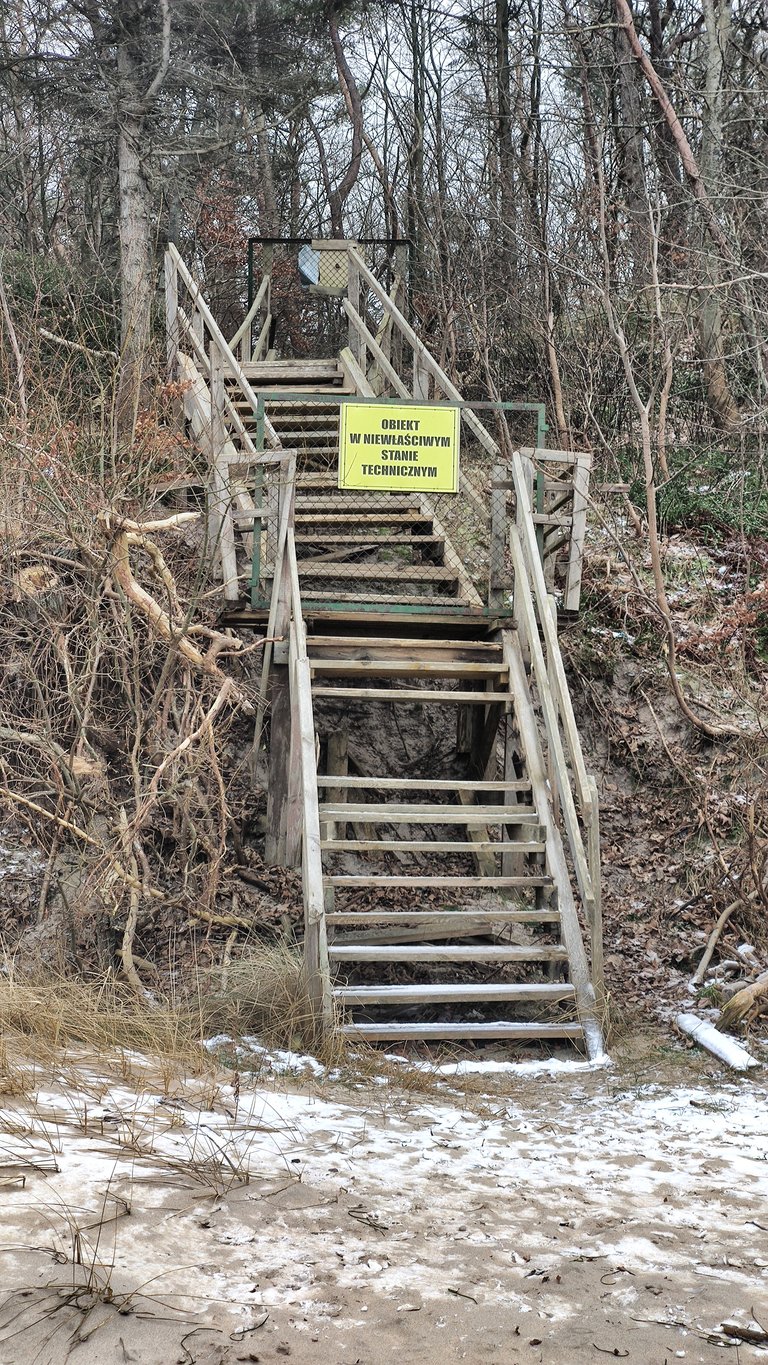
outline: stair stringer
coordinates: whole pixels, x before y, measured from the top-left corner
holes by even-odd
[[[543,753],[520,642],[516,631],[503,630],[502,635],[503,651],[509,670],[509,685],[514,699],[520,742],[534,799],[545,834],[546,869],[553,881],[561,917],[561,937],[568,956],[570,976],[574,988],[577,1013],[583,1032],[588,1057],[591,1062],[604,1055],[604,1045],[596,994],[592,983],[563,843],[554,815],[551,790],[547,780]]]

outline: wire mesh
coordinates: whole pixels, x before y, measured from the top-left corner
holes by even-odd
[[[425,493],[416,487],[393,491],[347,491],[338,487],[339,415],[344,396],[295,395],[264,398],[265,411],[285,445],[297,450],[297,482],[294,517],[294,532],[303,594],[308,602],[365,602],[477,612],[491,605],[502,611],[511,608],[512,575],[505,527],[513,507],[512,495],[489,454],[469,432],[462,439],[462,474],[458,493]],[[268,594],[277,551],[280,496],[277,470],[266,473],[262,494],[264,511],[261,556],[264,591]],[[531,417],[528,413],[519,433],[532,438]]]

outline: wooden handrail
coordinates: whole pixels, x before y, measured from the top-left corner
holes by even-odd
[[[548,655],[552,662],[556,678],[556,699],[559,713],[562,718],[577,785],[577,792],[582,810],[587,813],[591,799],[588,776],[556,631],[548,607],[549,596],[535,534],[532,518],[524,513],[519,516],[517,529],[522,543],[524,568],[523,589],[527,581],[535,618],[542,631]],[[530,495],[520,452],[513,452],[511,464],[518,507],[528,510]]]
[[[591,928],[593,960],[600,978],[602,973],[600,905],[599,815],[596,784],[587,771],[567,681],[530,511],[529,484],[521,453],[517,451],[512,455],[511,466],[518,507],[518,524],[510,526],[510,546],[515,577],[515,607],[520,633],[527,642],[539,698],[555,793],[559,800],[579,889]],[[579,820],[580,814],[586,833],[586,845]]]
[[[234,353],[251,325],[260,308],[269,285],[270,275],[265,275],[257,293],[242,323],[229,343],[230,349]]]
[[[412,396],[408,388],[384,353],[376,338],[372,334],[357,310],[353,306],[345,297],[341,302],[344,310],[353,326],[362,338],[375,358],[381,370],[390,382],[399,396],[409,400]]]
[[[351,247],[347,250],[350,258],[369,287],[392,318],[394,323],[420,360],[423,366],[439,384],[446,397],[454,401],[463,402],[461,394],[415,332],[367,265],[358,251]],[[479,441],[490,454],[498,457],[501,451],[497,443],[471,409],[462,408],[462,417]]]
[[[226,366],[237,383],[256,417],[258,410],[258,399],[241,367],[214,318],[203,296],[199,286],[188,269],[174,244],[169,243],[167,254],[176,271],[176,277],[181,279],[191,298],[204,326],[215,343],[224,360]],[[277,450],[282,444],[270,421],[265,417],[264,422],[265,435],[271,447]]]
[[[543,717],[548,750],[552,757],[556,792],[559,799],[580,892],[585,905],[591,904],[593,897],[592,880],[586,851],[560,733],[558,712],[550,685],[546,661],[539,636],[537,615],[529,585],[524,583],[517,600],[524,613],[524,628],[530,651],[532,667]],[[527,576],[527,568],[517,526],[511,525],[510,530],[511,551],[516,584]]]
[[[595,989],[590,979],[582,935],[560,834],[556,824],[550,800],[539,733],[532,705],[521,647],[517,633],[504,631],[502,635],[503,653],[509,672],[511,687],[516,698],[517,716],[520,738],[533,794],[545,831],[546,865],[556,887],[562,939],[567,951],[576,1004],[589,1059],[595,1060],[602,1055],[602,1034],[597,1016],[598,1006]]]
[[[290,607],[289,642],[289,683],[291,702],[292,744],[297,746],[301,825],[301,863],[304,915],[304,952],[307,987],[315,1019],[324,1033],[332,1025],[333,1011],[326,929],[314,718],[313,714],[311,669],[307,653],[307,634],[302,612],[300,583],[294,531],[295,479],[295,458],[290,467],[292,486],[287,500],[289,511],[286,521],[285,553]]]

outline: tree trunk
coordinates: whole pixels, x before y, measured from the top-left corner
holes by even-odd
[[[154,276],[150,230],[150,194],[141,159],[144,117],[122,114],[118,135],[119,219],[121,319],[121,356],[116,408],[117,433],[120,438],[131,440],[140,404],[145,393],[149,364],[151,310],[154,292]]]
[[[701,172],[711,193],[717,194],[722,185],[723,113],[727,55],[731,42],[731,24],[729,4],[711,0],[703,0],[706,62],[704,88],[704,104],[700,158]],[[723,319],[721,301],[721,264],[718,256],[707,250],[704,239],[702,253],[706,279],[711,287],[703,294],[697,328],[699,353],[702,360],[709,407],[714,420],[719,427],[727,429],[738,425],[740,415],[731,391],[726,369],[723,342]]]

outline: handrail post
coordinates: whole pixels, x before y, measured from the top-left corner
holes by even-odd
[[[521,652],[526,665],[530,662],[530,643],[528,639],[525,622],[525,615],[522,605],[522,595],[525,587],[519,580],[519,574],[515,573],[513,603],[513,614],[517,629]],[[516,521],[520,536],[521,543],[524,543],[522,528],[525,518],[529,511],[529,505],[523,505],[523,497],[531,503],[533,487],[533,466],[529,457],[521,457],[524,482],[524,493],[521,497],[521,491],[516,488]]]
[[[348,272],[347,299],[355,314],[359,315],[360,309],[360,273],[352,253],[347,250]],[[356,362],[365,370],[365,361],[364,356],[365,344],[353,322],[352,316],[348,313],[348,345]]]
[[[209,346],[210,366],[211,425],[211,458],[208,527],[213,560],[219,560],[225,600],[237,601],[239,594],[237,565],[232,516],[232,496],[229,484],[229,471],[222,454],[228,438],[225,417],[225,391],[223,358],[216,342],[212,339]]]
[[[559,690],[557,673],[554,656],[548,647],[545,654],[549,684],[554,704],[556,721],[559,727],[560,721]],[[560,802],[557,784],[554,758],[551,748],[548,748],[548,772],[552,796],[553,811],[555,819],[559,821],[560,811]],[[548,612],[554,637],[557,640],[558,621],[556,599],[552,596],[548,596],[542,605],[542,609]]]
[[[166,251],[164,261],[165,289],[166,340],[167,352],[167,378],[172,383],[177,377],[177,371],[179,344],[178,309],[178,271],[174,260],[170,252]]]
[[[602,912],[599,799],[595,778],[591,775],[588,780],[590,800],[587,822],[588,852],[593,894],[591,905],[591,955],[592,979],[599,1009],[604,1009],[605,1001]]]
[[[414,348],[413,357],[413,376],[412,385],[414,398],[421,401],[426,401],[429,396],[429,371],[424,363],[423,355],[418,348]]]
[[[489,588],[488,603],[489,607],[497,607],[501,605],[505,585],[505,557],[507,490],[505,484],[505,470],[503,465],[495,465],[492,472],[490,520],[489,575]]]

